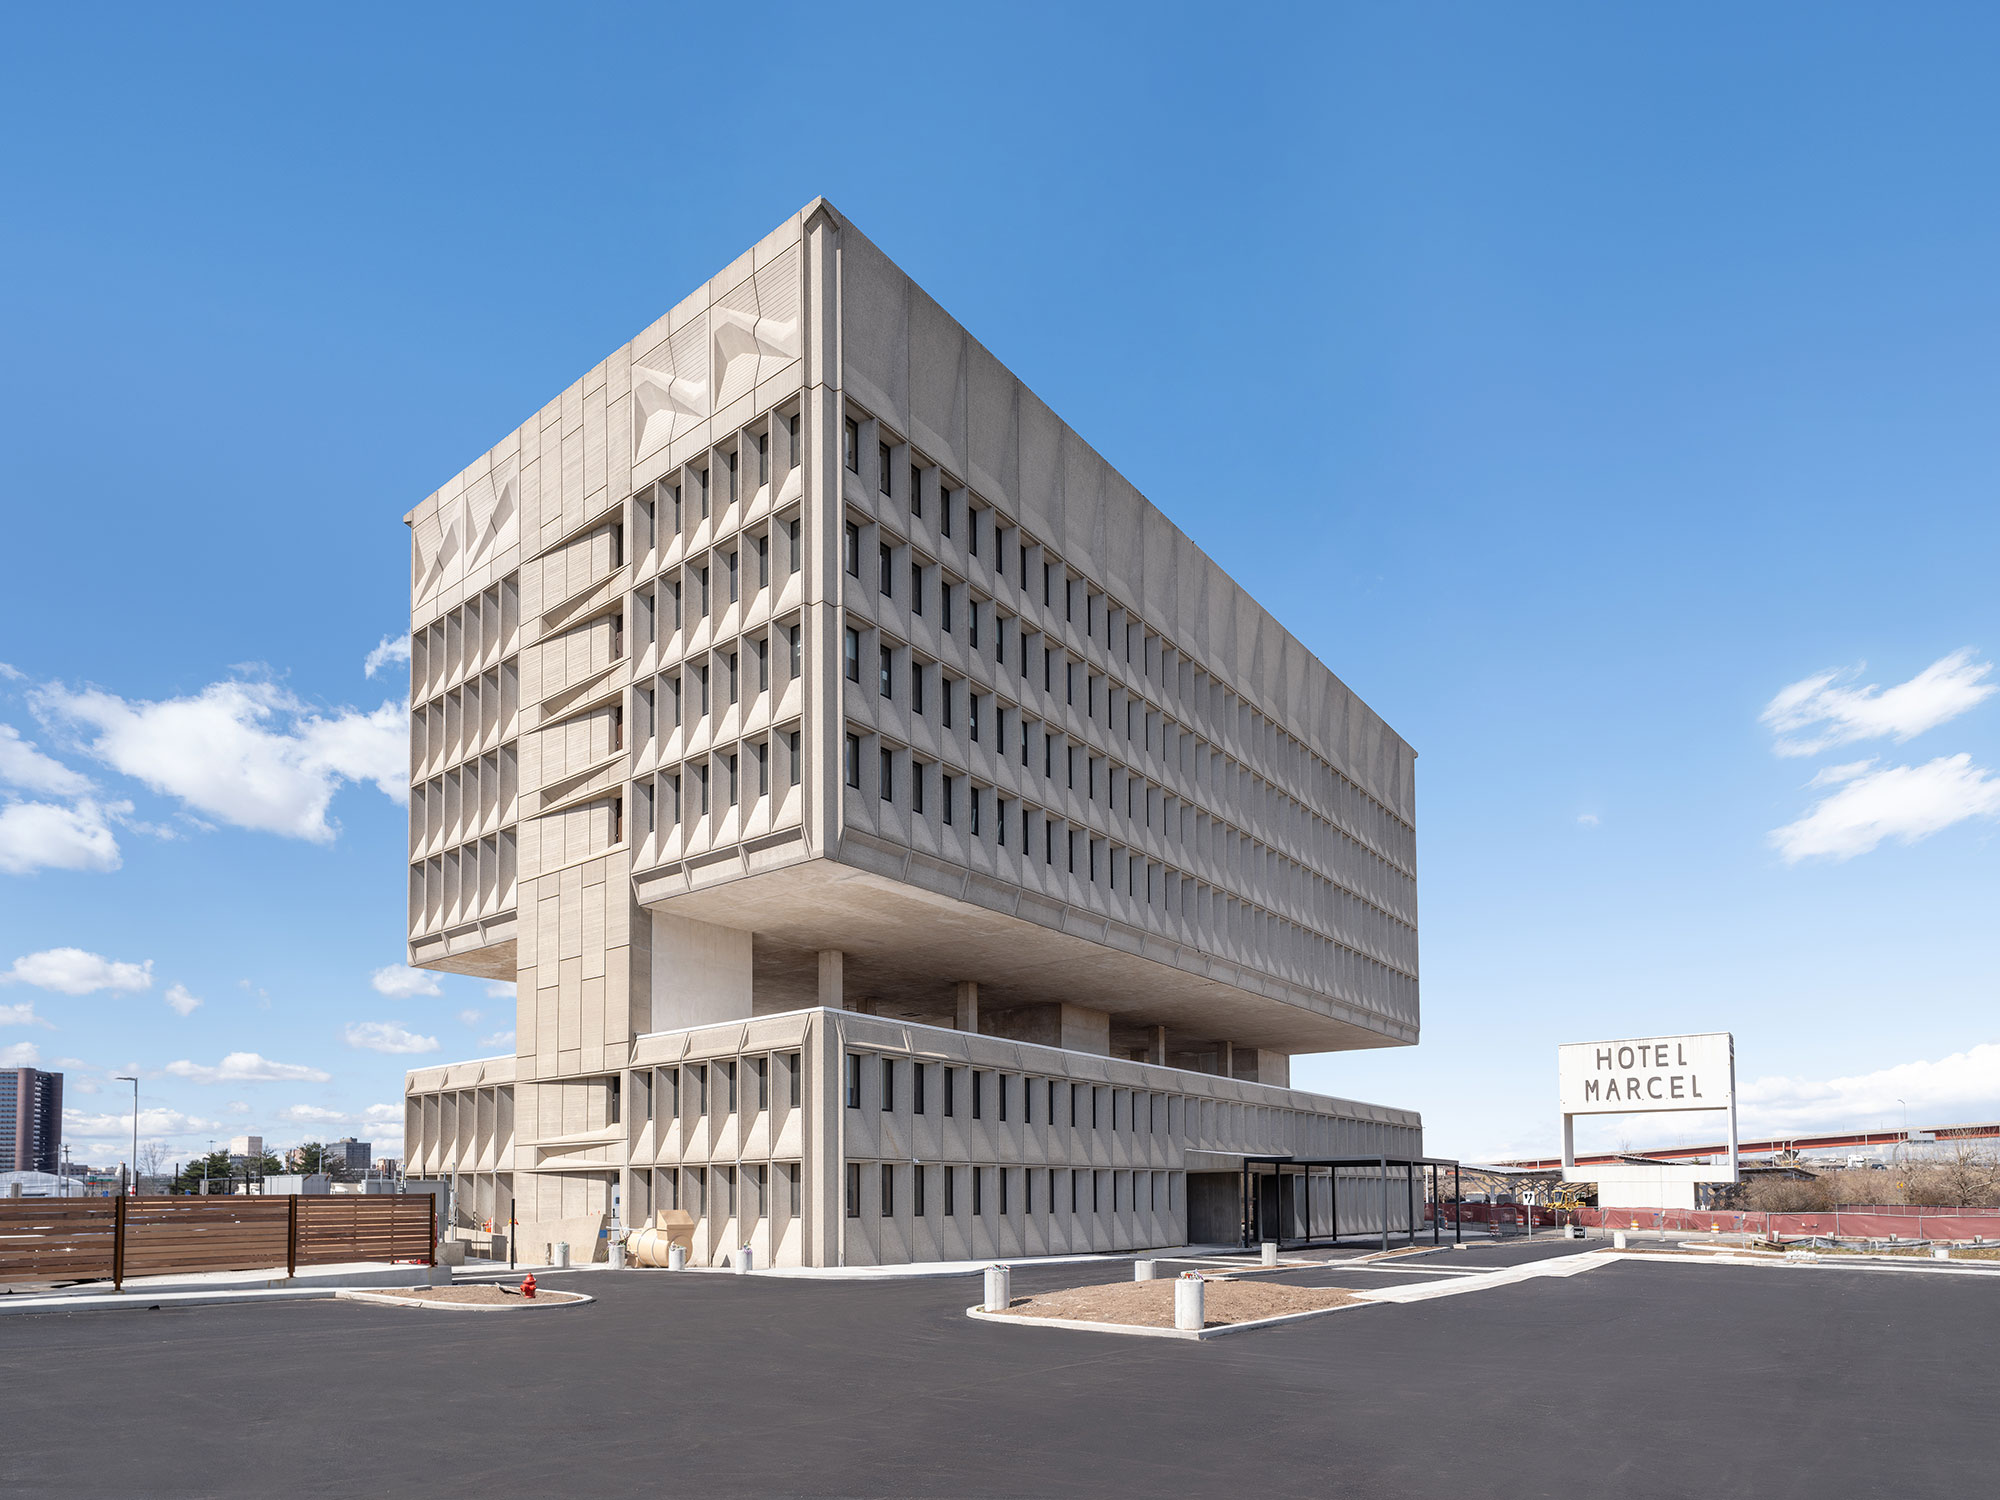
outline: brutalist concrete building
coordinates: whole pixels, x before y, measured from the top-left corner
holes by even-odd
[[[407,1081],[407,1170],[455,1179],[461,1223],[519,1216],[523,1249],[673,1209],[693,1217],[698,1262],[752,1246],[760,1264],[849,1265],[1164,1246],[1238,1238],[1244,1156],[1421,1155],[1416,1114],[1293,1090],[1291,1054],[1415,1043],[1419,1024],[1412,748],[836,210],[816,200],[409,513],[413,560],[409,961],[518,983],[514,1055],[413,1070]]]

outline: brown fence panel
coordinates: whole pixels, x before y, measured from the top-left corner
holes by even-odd
[[[357,1261],[428,1261],[433,1253],[432,1195],[356,1195],[299,1198],[297,1263],[302,1266]]]
[[[289,1207],[285,1197],[214,1196],[138,1197],[128,1199],[124,1277],[278,1268],[286,1266]]]
[[[116,1201],[108,1198],[0,1199],[0,1282],[107,1278],[112,1275]]]

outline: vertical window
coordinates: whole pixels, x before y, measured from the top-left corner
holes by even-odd
[[[857,578],[860,576],[860,528],[856,523],[847,522],[844,529],[844,565],[848,574]]]
[[[926,1065],[921,1062],[913,1062],[912,1069],[913,1090],[912,1095],[912,1114],[921,1115],[925,1113],[925,1078],[927,1070]]]
[[[888,1057],[881,1058],[881,1088],[880,1107],[883,1112],[891,1112],[894,1108],[894,1083],[895,1061]]]
[[[953,587],[948,579],[941,579],[940,596],[941,611],[940,618],[941,628],[944,633],[949,634],[953,631]]]
[[[703,468],[698,473],[699,497],[699,518],[706,519],[710,512],[710,476],[708,468]]]
[[[769,668],[770,646],[768,637],[761,637],[756,642],[756,650],[758,669],[758,692],[768,692],[770,685],[770,672]]]
[[[878,444],[878,490],[887,497],[892,491],[890,448],[887,444]]]
[[[954,683],[951,677],[940,674],[941,718],[942,726],[948,729],[953,726],[953,713]]]
[[[614,844],[622,842],[624,838],[623,815],[623,798],[621,796],[612,798],[611,811],[610,842]]]
[[[613,1076],[607,1079],[606,1113],[606,1125],[615,1125],[621,1123],[621,1087],[622,1081],[619,1076]]]
[[[614,661],[622,660],[624,656],[624,617],[622,613],[612,615],[610,623],[610,659]]]
[[[924,811],[924,786],[927,768],[923,762],[912,760],[911,782],[912,812],[921,815]]]
[[[732,603],[737,602],[740,596],[740,582],[739,551],[733,550],[727,554],[728,601]]]
[[[892,667],[893,657],[892,648],[886,645],[879,648],[879,694],[886,698],[892,696]]]
[[[848,1053],[846,1057],[846,1107],[853,1109],[860,1109],[861,1075],[861,1059],[858,1054]]]
[[[940,793],[942,822],[946,826],[952,826],[954,821],[954,801],[955,779],[948,775],[942,775],[940,783]]]
[[[733,1060],[721,1063],[725,1088],[726,1114],[737,1113],[738,1103],[737,1087],[738,1075],[737,1063]]]
[[[769,453],[769,434],[759,434],[756,440],[756,446],[758,461],[758,482],[760,486],[768,484],[770,476]]]
[[[879,786],[880,800],[888,802],[893,800],[893,751],[884,747],[879,753]]]
[[[921,516],[921,470],[914,462],[909,469],[909,492],[912,515]]]
[[[622,525],[614,525],[609,530],[610,558],[610,567],[614,570],[624,565],[624,530]]]
[[[892,596],[893,562],[893,555],[891,547],[885,543],[878,546],[878,586],[880,593],[886,596]]]
[[[849,418],[844,422],[844,465],[850,472],[859,473],[859,426],[856,420]]]
[[[795,680],[801,675],[802,667],[801,649],[802,645],[801,627],[796,624],[786,627],[786,635],[789,653],[789,676]]]
[[[636,785],[638,801],[637,811],[638,831],[642,837],[652,832],[654,828],[654,788],[651,782],[641,782]]]
[[[800,1212],[800,1200],[801,1168],[799,1164],[787,1164],[785,1169],[788,1186],[788,1213],[796,1218]]]
[[[692,1071],[692,1080],[695,1097],[695,1112],[698,1117],[704,1117],[708,1114],[707,1077],[707,1065],[696,1065]]]
[[[912,1205],[914,1217],[920,1219],[926,1216],[925,1187],[927,1168],[921,1165],[915,1165],[912,1170],[913,1201]]]
[[[981,789],[975,784],[969,788],[968,800],[969,814],[969,833],[971,837],[978,838],[981,832],[980,819]]]
[[[921,563],[913,558],[910,568],[910,603],[912,614],[920,617],[923,613],[923,572]]]
[[[739,653],[731,650],[726,657],[728,700],[731,705],[739,703]]]
[[[983,1213],[982,1197],[982,1185],[983,1170],[976,1166],[969,1168],[972,1188],[972,1214],[976,1217]]]
[[[944,1188],[944,1214],[947,1218],[955,1216],[955,1169],[946,1165],[942,1170],[942,1177]]]
[[[975,1121],[981,1118],[982,1105],[981,1092],[982,1075],[974,1069],[969,1076],[969,1084],[971,1111],[971,1116]]]
[[[953,1116],[955,1111],[955,1076],[956,1070],[947,1064],[942,1070],[944,1088],[943,1097],[943,1114],[948,1118]]]
[[[787,418],[787,427],[789,442],[789,450],[788,465],[795,468],[799,462],[799,444],[801,420],[799,415],[794,414]]]
[[[802,772],[800,762],[800,732],[795,730],[786,733],[789,767],[789,781],[792,786],[800,785]]]
[[[733,504],[738,500],[739,494],[738,480],[739,476],[739,456],[737,452],[731,451],[725,455],[727,482],[727,503]]]
[[[1003,1216],[1008,1213],[1008,1170],[1003,1166],[995,1169],[998,1188],[998,1211]]]
[[[758,793],[760,797],[768,796],[770,788],[769,767],[769,743],[761,740],[754,747],[758,777]]]
[[[913,660],[910,670],[910,689],[911,711],[914,715],[921,716],[925,713],[925,704],[924,683],[926,670],[924,665]]]
[[[761,1111],[769,1108],[769,1078],[770,1060],[767,1056],[752,1060],[752,1066],[755,1072],[757,1083],[757,1107]]]
[[[997,1116],[999,1121],[1004,1122],[1008,1119],[1009,1088],[1010,1080],[1006,1074],[996,1075],[997,1099]]]
[[[770,579],[769,552],[770,554],[769,535],[759,535],[756,541],[758,572],[758,585],[760,589],[769,586]]]
[[[952,533],[952,512],[953,492],[941,484],[940,491],[940,514],[942,534],[948,538]]]
[[[883,1162],[880,1168],[880,1187],[881,1201],[880,1210],[882,1217],[893,1217],[893,1210],[894,1164]]]
[[[624,746],[624,714],[622,706],[613,706],[609,712],[609,749],[614,752],[622,750]]]
[[[845,632],[845,660],[847,680],[859,684],[860,635],[858,630],[849,626]]]
[[[794,573],[799,571],[801,564],[801,522],[797,519],[793,519],[786,523],[789,550],[788,571]]]
[[[850,734],[846,736],[846,785],[858,790],[860,786],[860,742],[857,736]]]
[[[795,1052],[787,1055],[786,1066],[788,1075],[789,1101],[790,1107],[797,1108],[801,1100],[801,1082],[802,1054]]]
[[[981,611],[981,601],[974,597],[969,603],[969,646],[975,652],[979,646]]]
[[[699,613],[705,617],[710,613],[709,570],[707,566],[702,566],[696,571],[699,590]]]
[[[969,690],[967,700],[969,739],[971,743],[979,743],[979,710],[980,700],[977,694]]]
[[[851,1162],[846,1165],[845,1174],[845,1215],[850,1218],[860,1218],[861,1163]]]

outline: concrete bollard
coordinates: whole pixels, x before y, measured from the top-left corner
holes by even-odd
[[[672,1271],[681,1271],[686,1268],[687,1256],[687,1248],[679,1243],[670,1244],[668,1255],[668,1268]]]
[[[1943,1247],[1933,1247],[1931,1251],[1932,1258],[1937,1259],[1949,1260],[1951,1252],[1948,1247]]]
[[[1627,1248],[1627,1242],[1626,1231],[1613,1231],[1613,1248],[1617,1250],[1623,1250]]]
[[[997,1263],[986,1266],[984,1276],[984,1295],[983,1310],[990,1312],[1005,1312],[1011,1305],[1011,1269],[1006,1265]]]
[[[1134,1281],[1149,1281],[1157,1278],[1157,1261],[1143,1259],[1134,1261]]]
[[[1278,1245],[1271,1241],[1264,1241],[1260,1246],[1262,1266],[1269,1268],[1278,1266]]]
[[[612,1269],[623,1269],[626,1264],[626,1246],[623,1236],[619,1235],[611,1238],[608,1249],[609,1263]]]
[[[1205,1326],[1205,1281],[1199,1272],[1186,1272],[1175,1281],[1175,1329],[1185,1331],[1198,1331]]]
[[[737,1274],[745,1274],[754,1269],[754,1250],[749,1244],[740,1247],[735,1258],[734,1269]]]
[[[568,1242],[554,1242],[550,1248],[550,1265],[555,1268],[568,1268],[570,1264],[570,1248]]]

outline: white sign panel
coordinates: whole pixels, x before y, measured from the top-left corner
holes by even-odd
[[[1559,1074],[1561,1110],[1565,1115],[1726,1109],[1733,1105],[1733,1040],[1730,1033],[1708,1033],[1560,1045]]]

